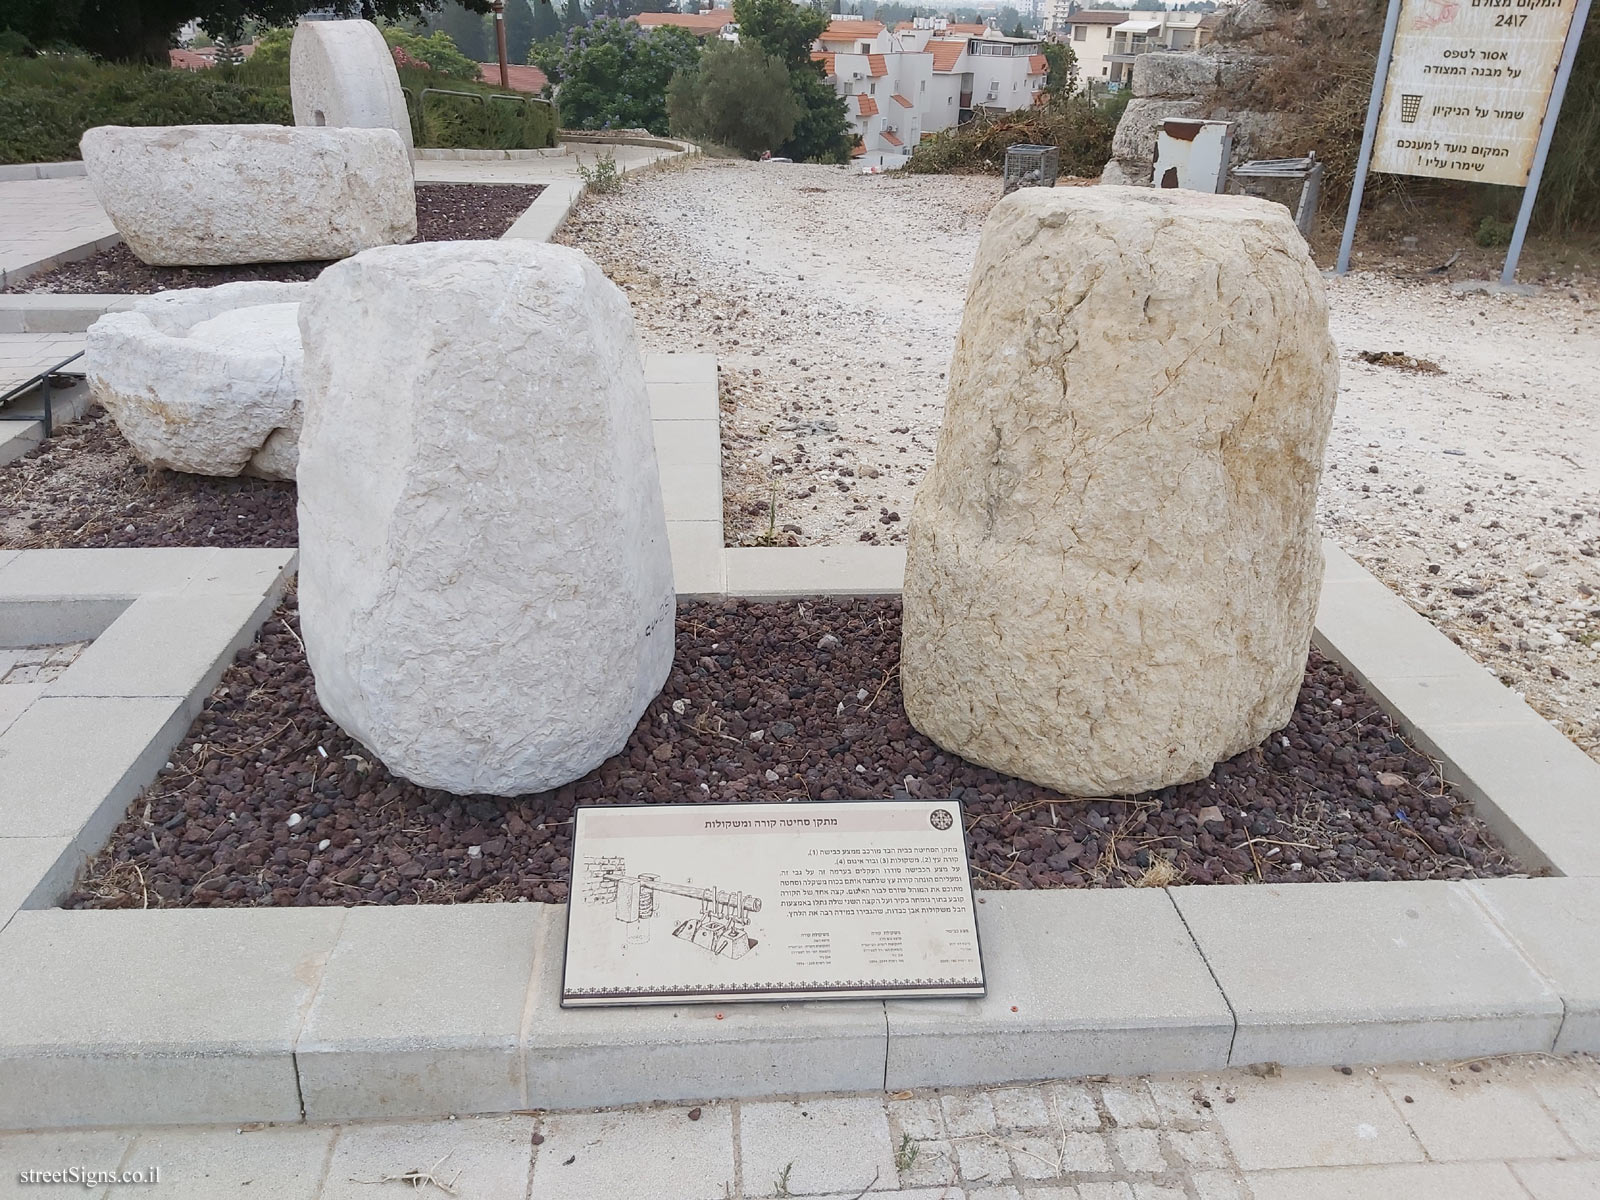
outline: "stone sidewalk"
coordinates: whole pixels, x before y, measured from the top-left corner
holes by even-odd
[[[138,1196],[183,1200],[249,1195],[281,1200],[378,1200],[391,1195],[455,1195],[468,1200],[749,1200],[783,1197],[899,1197],[903,1200],[1459,1200],[1589,1200],[1600,1197],[1600,1064],[1591,1058],[1537,1057],[1380,1069],[1262,1069],[1215,1074],[731,1103],[334,1126],[152,1128],[0,1134],[0,1199],[50,1194],[23,1180],[27,1172],[159,1172],[159,1188],[129,1182],[100,1193],[117,1200]]]
[[[116,236],[115,229],[96,200],[85,176],[59,178],[0,181],[0,274],[0,282],[15,274],[22,275],[90,243]]]

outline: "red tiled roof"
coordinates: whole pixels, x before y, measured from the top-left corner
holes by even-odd
[[[868,59],[869,75],[873,77],[881,77],[887,74],[887,67],[884,55],[876,54],[869,54]]]
[[[1041,54],[1036,54],[1029,57],[1029,74],[1033,75],[1044,74],[1048,73],[1049,67],[1048,61],[1045,55]]]
[[[856,95],[856,99],[858,103],[858,116],[869,116],[878,115],[879,109],[874,98],[868,95]]]
[[[811,56],[812,60],[821,64],[825,75],[831,77],[835,75],[835,54],[824,52],[813,52]]]
[[[933,40],[928,43],[928,47],[933,55],[933,71],[938,72],[951,72],[967,45],[966,39],[957,41]]]
[[[852,149],[851,153],[852,157],[860,157],[865,155],[866,149],[863,143],[858,140]]]
[[[891,98],[902,107],[909,109],[913,107],[913,102],[907,98],[899,94],[893,94]]]
[[[904,146],[902,140],[893,132],[886,130],[880,133],[884,141],[893,146],[898,147]]]
[[[216,50],[213,46],[199,50],[169,49],[169,65],[175,69],[198,70],[210,69],[216,65]],[[254,41],[238,48],[242,58],[247,59],[253,55],[258,46]]]
[[[507,76],[511,90],[522,93],[537,95],[542,92],[549,82],[545,73],[538,66],[509,64],[507,70]],[[480,63],[479,77],[481,82],[496,86],[500,85],[500,73],[498,63]]]
[[[1068,24],[1103,24],[1115,25],[1129,19],[1132,14],[1129,10],[1091,10],[1076,12],[1066,19]]]
[[[948,32],[977,36],[981,36],[986,32],[988,27],[982,24],[960,23],[952,23],[947,26]]]
[[[644,27],[675,26],[686,29],[702,38],[719,33],[723,27],[734,22],[732,8],[716,8],[707,13],[665,13],[657,12],[637,14],[628,18]]]
[[[881,22],[861,20],[833,20],[821,35],[822,40],[843,40],[861,38],[874,38],[886,28]]]

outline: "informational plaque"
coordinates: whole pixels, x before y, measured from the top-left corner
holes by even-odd
[[[1383,172],[1518,186],[1526,186],[1542,124],[1577,0],[1402,0],[1370,169]]]
[[[576,813],[562,1006],[836,998],[977,997],[985,991],[960,805],[954,801],[647,805],[588,807]]]

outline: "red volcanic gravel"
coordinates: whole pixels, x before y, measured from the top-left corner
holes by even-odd
[[[303,281],[314,279],[329,263],[314,261],[199,267],[155,267],[141,261],[122,243],[83,259],[31,277],[1,291],[36,293],[151,293],[174,288],[203,287],[244,280]],[[543,185],[423,184],[416,185],[418,229],[417,242],[499,238],[543,191]]]
[[[225,547],[294,547],[297,543],[296,490],[293,482],[202,476],[153,468],[139,462],[107,413],[96,405],[82,421],[62,427],[55,438],[0,469],[0,548],[212,546]]]
[[[1208,779],[1131,798],[1078,800],[964,762],[913,731],[904,713],[898,688],[899,604],[896,599],[845,599],[761,605],[744,601],[686,603],[678,612],[675,669],[621,753],[574,784],[513,800],[455,796],[399,780],[337,728],[318,706],[290,598],[240,654],[159,777],[135,802],[68,902],[74,907],[384,904],[522,899],[558,903],[568,894],[573,809],[585,803],[827,800],[905,795],[961,799],[977,887],[1010,888],[1487,877],[1519,870],[1470,809],[1394,731],[1386,715],[1337,667],[1313,653],[1291,724],[1259,747],[1219,765]]]

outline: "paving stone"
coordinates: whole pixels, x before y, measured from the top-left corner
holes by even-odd
[[[726,1200],[735,1175],[731,1111],[726,1105],[706,1105],[699,1121],[689,1122],[683,1108],[558,1114],[545,1118],[540,1130],[545,1139],[535,1155],[531,1195],[545,1200]],[[748,1196],[771,1195],[770,1181],[753,1179],[746,1165],[745,1190]]]
[[[947,1129],[951,1137],[963,1137],[994,1132],[998,1126],[992,1101],[989,1093],[982,1091],[944,1094],[940,1099]]]
[[[386,1118],[507,1111],[528,1107],[520,1039],[541,925],[554,917],[549,905],[496,904],[492,905],[426,905],[351,909],[322,975],[322,983],[296,1046],[299,1078],[307,1120]]]
[[[98,850],[125,812],[128,803],[159,771],[172,745],[182,736],[191,719],[187,701],[180,698],[68,698],[41,696],[0,735],[0,772],[8,784],[0,796],[0,825],[11,836],[66,837],[88,854]]]
[[[1210,1123],[1214,1120],[1216,1100],[1212,1101],[1213,1107],[1207,1108],[1196,1098],[1197,1094],[1203,1099],[1212,1099],[1206,1093],[1205,1086],[1192,1077],[1158,1078],[1146,1080],[1146,1085],[1156,1105],[1161,1125],[1188,1128]]]
[[[1298,1169],[1249,1173],[1246,1178],[1254,1200],[1466,1200],[1528,1200],[1505,1164],[1407,1164],[1399,1165],[1356,1166],[1327,1169]],[[1536,1200],[1579,1200],[1571,1192]]]
[[[1004,1138],[1005,1146],[1010,1155],[1012,1167],[1017,1178],[1024,1181],[1039,1181],[1057,1178],[1063,1174],[1061,1144],[1054,1137],[1013,1137]]]
[[[955,1148],[949,1141],[942,1140],[912,1141],[905,1151],[911,1155],[910,1165],[898,1171],[900,1187],[935,1187],[957,1183],[958,1171]],[[895,1138],[893,1142],[898,1167],[901,1160],[900,1139]]]
[[[969,1189],[966,1193],[968,1200],[1023,1200],[1022,1194],[1013,1186],[1008,1184],[995,1187],[982,1187],[975,1189]]]
[[[301,1116],[292,1047],[346,913],[336,908],[213,910],[20,911],[0,934],[0,962],[39,964],[36,970],[0,972],[0,1128],[123,1124],[134,1114],[149,1123],[298,1121]]]
[[[663,384],[691,384],[715,390],[718,382],[716,356],[708,353],[678,353],[652,352],[643,356],[644,376],[648,387]]]
[[[1096,1133],[1068,1131],[1061,1136],[1061,1157],[1064,1173],[1080,1173],[1105,1172],[1113,1169],[1109,1150],[1104,1136]]]
[[[1150,1182],[1133,1182],[1133,1188],[1135,1200],[1188,1200],[1187,1194],[1182,1187],[1176,1186],[1161,1185]]]
[[[1129,1183],[1117,1181],[1118,1182],[1085,1182],[1077,1185],[1079,1200],[1135,1200],[1132,1187]]]
[[[1078,1084],[1052,1085],[1048,1090],[1058,1123],[1064,1130],[1097,1131],[1102,1127],[1102,1121],[1093,1096],[1087,1088]]]
[[[1600,1163],[1589,1161],[1563,1162],[1520,1162],[1512,1165],[1512,1169],[1533,1200],[1600,1200]]]
[[[989,993],[981,1000],[889,1001],[888,1088],[994,1083],[1043,1078],[1071,1079],[1090,1074],[1138,1074],[1146,1071],[1221,1068],[1233,1033],[1233,1016],[1166,894],[1156,889],[986,892],[977,910]],[[1137,939],[1124,936],[1131,927],[1141,931]]]
[[[653,420],[716,420],[718,416],[718,396],[715,386],[708,386],[703,382],[652,382],[647,379],[647,390]]]
[[[1160,1124],[1155,1104],[1142,1082],[1136,1082],[1128,1087],[1108,1085],[1101,1087],[1102,1100],[1111,1119],[1119,1127],[1141,1127],[1154,1128]]]
[[[71,888],[76,863],[69,860],[59,871],[56,867],[69,852],[72,840],[65,838],[0,837],[0,928],[4,927],[14,913],[26,903],[32,902],[34,907],[55,903],[61,892]]]
[[[1563,1080],[1535,1080],[1533,1087],[1543,1105],[1555,1118],[1562,1132],[1583,1154],[1600,1155],[1600,1086],[1579,1079]]]
[[[1191,1177],[1197,1200],[1248,1200],[1244,1184],[1228,1173],[1219,1171],[1202,1171],[1194,1173]]]
[[[1565,1007],[1565,1017],[1554,1047],[1555,1052],[1600,1051],[1600,878],[1512,879],[1474,882],[1467,887],[1558,992]]]
[[[854,1098],[745,1104],[740,1109],[739,1151],[746,1193],[753,1196],[774,1194],[763,1189],[792,1162],[786,1185],[791,1195],[815,1195],[892,1184],[898,1177],[883,1103],[878,1099]]]
[[[1236,1065],[1269,1061],[1292,1065],[1393,1062],[1550,1050],[1563,1014],[1560,999],[1506,940],[1462,885],[1444,882],[1397,882],[1177,888],[1170,892],[1239,1019],[1230,1059]]]
[[[1215,1114],[1239,1165],[1246,1170],[1422,1161],[1425,1153],[1380,1085],[1364,1072],[1347,1077],[1328,1069],[1288,1069],[1278,1078],[1243,1080],[1235,1090],[1236,1103],[1217,1106]]]
[[[942,1139],[945,1135],[939,1099],[934,1096],[888,1101],[887,1108],[892,1133],[896,1135],[905,1134],[918,1141]]]
[[[22,1183],[22,1172],[66,1172],[76,1168],[95,1173],[114,1173],[119,1169],[136,1136],[129,1130],[53,1130],[42,1132],[0,1134],[0,1200],[37,1200],[40,1195],[50,1196],[49,1183]]]
[[[387,1195],[412,1194],[442,1196],[446,1193],[429,1185],[394,1182],[378,1185],[375,1181],[413,1171],[425,1172],[452,1187],[461,1198],[518,1198],[527,1194],[536,1122],[529,1116],[500,1116],[412,1123],[352,1124],[341,1128],[332,1156],[320,1200],[380,1200]]]
[[[996,1120],[1000,1127],[1006,1129],[1044,1129],[1053,1125],[1048,1094],[1044,1088],[1002,1088],[993,1090],[989,1093]]]
[[[683,521],[716,522],[722,518],[722,501],[720,467],[716,465],[698,465],[672,466],[662,465],[659,470],[664,512],[668,520]]]
[[[192,700],[195,713],[218,682],[237,650],[251,642],[261,623],[276,605],[273,597],[245,593],[141,596],[86,650],[72,667],[49,685],[46,695],[83,697],[174,696]]]
[[[1383,1069],[1379,1074],[1385,1089],[1430,1158],[1436,1161],[1555,1157],[1573,1153],[1573,1147],[1530,1088],[1485,1081],[1468,1071]]]
[[[1196,1167],[1224,1167],[1228,1165],[1228,1156],[1222,1140],[1216,1133],[1209,1131],[1171,1131],[1166,1134],[1168,1143],[1188,1165]]]
[[[135,1197],[159,1196],[163,1200],[213,1200],[227,1196],[270,1196],[274,1200],[314,1200],[318,1195],[335,1131],[329,1127],[311,1128],[276,1127],[241,1133],[235,1128],[204,1127],[187,1129],[175,1128],[140,1134],[129,1152],[123,1170],[159,1168],[159,1184],[113,1186],[104,1194],[108,1200],[131,1200]]]
[[[982,1183],[994,1184],[1009,1181],[1012,1177],[1012,1158],[1006,1147],[994,1136],[961,1139],[955,1143],[960,1178],[967,1184]],[[1052,1171],[1051,1176],[1059,1173]]]
[[[676,594],[681,598],[720,597],[725,591],[723,528],[720,521],[692,521],[668,520],[667,533],[672,560]]]
[[[1117,1129],[1110,1135],[1112,1147],[1127,1170],[1139,1173],[1159,1174],[1167,1170],[1167,1163],[1161,1148],[1159,1132],[1152,1129]]]
[[[1068,1185],[1051,1185],[1042,1187],[1032,1186],[1025,1188],[1023,1195],[1023,1200],[1079,1200],[1079,1194],[1076,1188]]]
[[[547,905],[553,917],[542,925],[525,1039],[529,1108],[593,1107],[662,1100],[755,1097],[785,1094],[882,1090],[886,1030],[881,1001],[708,1005],[700,1004],[613,1008],[559,1008],[566,932],[563,907]]]
[[[70,596],[118,596],[131,598],[147,592],[178,590],[217,551],[207,548],[147,548],[139,549],[51,549],[26,551],[0,566],[0,599],[48,598],[53,599]]]
[[[660,466],[714,466],[720,470],[721,452],[718,423],[713,419],[701,420],[666,420],[653,422],[654,444]]]

